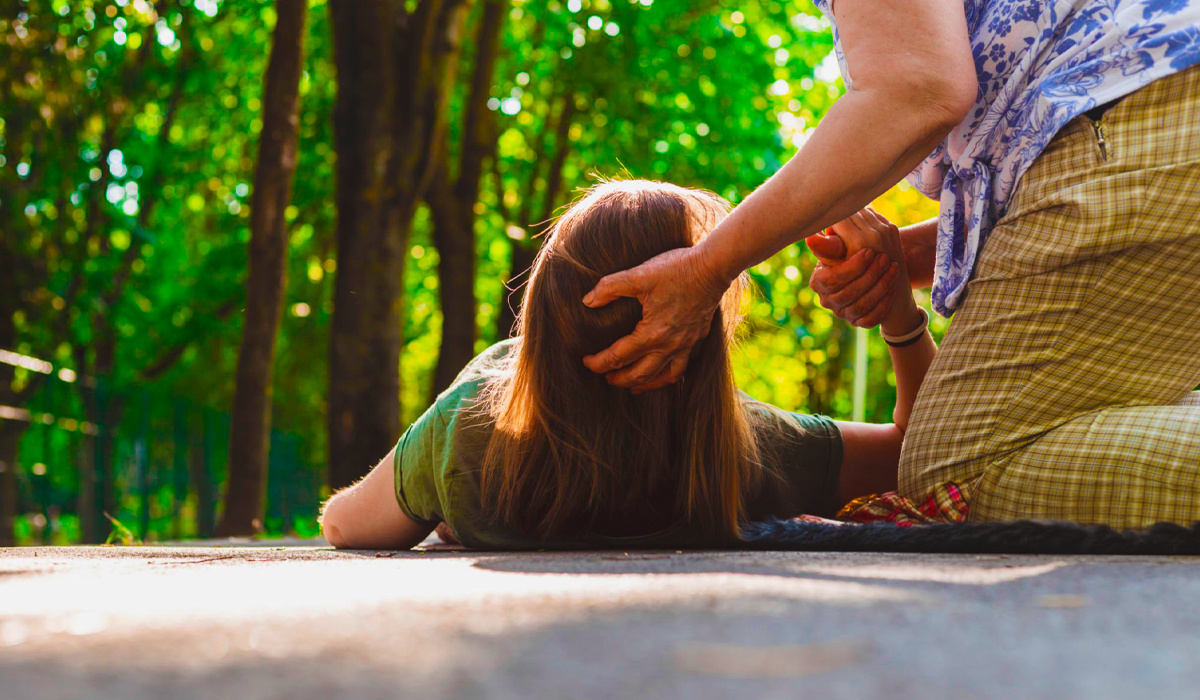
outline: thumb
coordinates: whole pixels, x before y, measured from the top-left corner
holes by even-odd
[[[583,298],[583,303],[587,306],[593,308],[602,307],[620,298],[636,296],[632,277],[628,271],[623,271],[604,276]]]
[[[818,233],[808,237],[805,241],[811,251],[823,262],[836,262],[844,259],[847,251],[845,244],[841,238],[835,234]]]

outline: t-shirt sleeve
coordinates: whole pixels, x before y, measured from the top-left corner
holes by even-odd
[[[839,485],[843,456],[843,441],[840,430],[834,420],[822,415],[794,414],[807,433],[807,448],[810,464],[803,474],[792,474],[793,480],[800,484],[807,501],[804,511],[819,515],[832,515],[843,504],[839,502]]]
[[[793,413],[763,404],[757,404],[761,421],[758,431],[760,455],[767,472],[758,488],[758,493],[747,502],[749,516],[754,519],[773,517],[787,518],[802,514],[831,515],[841,505],[838,501],[838,488],[843,452],[841,433],[834,421],[826,416]]]
[[[485,379],[498,369],[516,345],[515,339],[496,344],[472,360],[449,387],[438,396],[432,406],[403,433],[395,449],[394,483],[397,500],[402,511],[412,520],[427,525],[447,522],[461,539],[472,521],[478,520],[479,498],[473,480],[463,471],[477,468],[488,433],[477,428],[488,419],[476,419],[471,409]]]
[[[440,404],[436,403],[406,430],[399,440],[395,453],[395,487],[397,499],[402,511],[412,520],[428,525],[435,525],[443,520],[442,498],[444,489],[443,471],[445,465],[447,438],[447,426]]]

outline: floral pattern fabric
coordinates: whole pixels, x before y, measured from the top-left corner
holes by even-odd
[[[965,12],[979,84],[977,101],[968,116],[907,178],[924,195],[939,200],[941,209],[932,300],[935,309],[947,317],[961,304],[978,254],[994,224],[1002,218],[1021,177],[1063,125],[1092,108],[1116,100],[1153,81],[1200,63],[1200,0],[965,0]],[[829,0],[813,0],[834,26],[835,52],[846,86],[852,85]]]

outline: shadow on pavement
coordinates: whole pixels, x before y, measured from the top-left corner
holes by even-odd
[[[527,574],[659,575],[737,574],[845,581],[930,583],[985,586],[1043,576],[1074,565],[1070,558],[1025,556],[927,555],[905,555],[834,553],[772,554],[745,552],[614,552],[514,554],[476,554],[474,567],[490,571]]]

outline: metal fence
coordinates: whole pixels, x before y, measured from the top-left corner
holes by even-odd
[[[230,414],[194,403],[149,386],[115,392],[103,378],[71,378],[70,383],[52,374],[25,408],[6,419],[27,421],[28,427],[20,439],[16,469],[18,493],[15,527],[18,543],[68,543],[104,541],[114,529],[146,542],[212,536],[219,518],[220,496],[227,477]],[[306,537],[316,534],[315,520],[324,480],[324,466],[306,458],[314,452],[303,435],[275,430],[271,433],[264,531],[275,534],[296,533]]]

